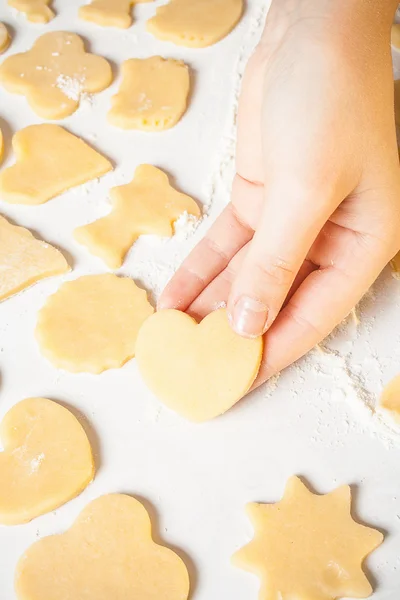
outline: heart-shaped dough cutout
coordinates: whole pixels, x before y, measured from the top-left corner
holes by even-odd
[[[139,333],[136,345],[136,356],[140,372],[144,380],[157,397],[170,408],[191,421],[200,422],[209,420],[226,412],[248,392],[258,373],[263,351],[263,338],[245,339],[234,332],[230,326],[225,308],[210,313],[200,324],[186,314],[175,310],[164,310],[156,313],[145,322]]]
[[[0,436],[5,450],[0,453],[0,524],[13,525],[25,523],[41,515],[56,509],[82,492],[92,480],[94,476],[94,465],[90,443],[81,425],[71,412],[55,402],[42,398],[31,398],[22,401],[13,407],[5,416],[0,427]]]
[[[69,531],[63,534],[45,538],[32,545],[19,561],[16,574],[16,590],[18,600],[187,600],[189,589],[189,577],[183,561],[171,550],[155,543],[151,536],[151,523],[147,512],[141,503],[129,496],[120,494],[109,494],[96,499],[85,508]]]

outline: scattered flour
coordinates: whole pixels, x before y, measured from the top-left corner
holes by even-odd
[[[93,96],[84,91],[84,84],[85,80],[84,77],[78,78],[74,78],[61,74],[57,78],[56,87],[66,95],[69,99],[80,102],[81,107],[85,108],[92,106],[94,101]]]
[[[31,460],[30,467],[30,473],[32,474],[36,473],[39,469],[42,463],[45,458],[45,454],[44,453],[40,453],[39,455]]]

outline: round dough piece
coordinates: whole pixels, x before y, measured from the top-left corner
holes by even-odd
[[[36,335],[42,353],[57,367],[72,372],[86,372],[98,374],[108,369],[119,368],[134,356],[137,336],[140,327],[144,320],[154,312],[148,301],[146,292],[138,287],[133,280],[110,274],[84,276],[63,284],[55,294],[51,296],[39,313]]]
[[[185,565],[175,552],[154,542],[151,536],[151,524],[148,513],[142,504],[132,497],[121,494],[109,494],[92,501],[82,512],[68,532],[42,539],[34,544],[27,550],[18,563],[15,581],[18,600],[187,600],[189,592],[189,577]]]
[[[6,51],[9,46],[11,42],[11,39],[7,28],[1,21],[0,24],[0,54],[1,54]]]
[[[123,80],[119,91],[112,99],[112,107],[108,115],[108,121],[112,124],[123,129],[136,129],[146,131],[159,131],[169,129],[176,125],[186,110],[190,84],[189,68],[181,61],[154,56],[146,59],[131,59],[124,62],[122,66],[122,72]]]
[[[15,405],[5,416],[0,427],[0,436],[5,450],[0,453],[0,523],[8,525],[22,524],[59,507],[82,492],[92,480],[94,476],[94,465],[90,443],[81,425],[71,412],[55,402],[42,398],[29,398]]]
[[[157,9],[156,15],[147,22],[147,31],[151,33],[157,38],[165,41],[169,41],[182,46],[198,48],[210,46],[222,39],[231,32],[241,18],[243,11],[243,0],[171,0],[168,4],[161,6]]]
[[[222,309],[209,314],[200,324],[186,314],[175,310],[164,310],[156,313],[146,321],[139,332],[136,348],[136,356],[140,372],[145,382],[155,395],[170,408],[191,421],[200,422],[209,420],[227,411],[248,392],[258,373],[263,351],[263,338],[246,339],[235,333],[229,325],[226,310]]]

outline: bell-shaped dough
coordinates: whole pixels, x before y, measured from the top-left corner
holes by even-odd
[[[0,198],[8,203],[34,205],[44,203],[67,190],[101,176],[113,169],[111,163],[79,138],[57,125],[50,124],[31,125],[14,135],[12,144],[17,158],[16,164],[6,169],[0,173]]]
[[[38,516],[56,509],[81,493],[94,478],[94,466],[91,448],[87,437],[79,422],[71,412],[55,402],[42,398],[29,398],[15,405],[4,418],[0,427],[0,436],[5,449],[0,454],[0,524],[12,525],[25,523]]]
[[[260,600],[290,599],[303,600],[333,600],[344,597],[367,598],[372,592],[372,588],[362,569],[363,559],[382,543],[383,535],[377,530],[363,526],[354,521],[351,514],[351,489],[347,486],[343,486],[323,496],[312,494],[298,477],[292,477],[288,482],[283,499],[275,504],[250,504],[247,510],[255,529],[255,539],[234,556],[234,562],[237,566],[258,576],[261,580]]]
[[[137,129],[151,132],[169,129],[179,121],[186,110],[190,84],[189,68],[181,61],[170,59],[164,59],[158,56],[145,59],[131,59],[124,62],[122,66],[122,83],[118,92],[112,99],[112,107],[108,114],[108,121],[112,124],[123,129]]]
[[[128,250],[140,235],[152,234],[168,237],[173,236],[173,224],[185,211],[196,217],[201,217],[199,208],[193,199],[175,190],[169,183],[168,176],[158,168],[150,165],[141,165],[136,170],[134,180],[129,184],[112,189],[110,194],[113,201],[113,208],[110,214],[88,225],[75,229],[74,236],[76,240],[87,247],[89,251],[103,259],[108,266],[115,269],[120,267]]]
[[[50,7],[52,0],[8,0],[8,5],[17,10],[25,14],[28,20],[33,23],[42,24],[46,24],[56,16]]]
[[[131,9],[136,3],[150,2],[154,0],[92,0],[91,2],[79,8],[79,17],[84,20],[89,21],[101,26],[106,27],[129,28],[132,23]]]
[[[69,266],[63,255],[58,250],[46,243],[38,240],[27,229],[13,225],[7,221],[4,217],[0,216],[0,302],[32,285],[41,279],[69,272]]]
[[[11,40],[7,27],[1,22],[0,23],[0,54],[1,54],[7,50],[10,44]]]
[[[18,600],[187,600],[189,592],[189,577],[185,565],[175,552],[154,542],[151,535],[151,523],[147,512],[141,503],[129,496],[121,494],[109,494],[92,501],[82,512],[69,531],[60,535],[50,536],[35,543],[27,550],[18,563],[15,582]]]
[[[134,356],[138,331],[144,320],[154,312],[148,301],[146,292],[138,287],[131,279],[118,277],[112,274],[86,276],[64,283],[56,293],[49,298],[39,313],[36,335],[41,351],[56,367],[72,372],[86,372],[98,374],[105,370],[120,367]]]
[[[163,310],[156,313],[143,324],[138,336],[136,348],[136,357],[140,373],[148,386],[160,400],[170,408],[191,421],[200,422],[209,420],[227,411],[248,392],[258,373],[263,351],[263,341],[261,337],[256,339],[246,339],[235,333],[229,324],[226,310],[220,309],[210,314],[199,324],[186,314],[175,310]]]
[[[64,118],[72,114],[78,108],[81,96],[87,93],[93,94],[106,89],[112,81],[112,72],[110,64],[102,57],[85,52],[84,42],[78,35],[68,32],[50,32],[38,38],[31,49],[25,52],[13,55],[7,58],[0,67],[0,82],[8,92],[24,95],[32,109],[41,117],[45,119],[56,120]]]
[[[156,15],[147,22],[147,30],[159,39],[172,42],[179,45],[198,48],[212,45],[228,35],[240,20],[243,10],[243,0],[171,0],[168,4],[160,6],[157,10]]]

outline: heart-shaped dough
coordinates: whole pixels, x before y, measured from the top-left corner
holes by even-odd
[[[225,308],[210,313],[200,324],[186,314],[175,310],[164,310],[156,313],[145,322],[139,333],[136,346],[136,357],[141,374],[144,380],[157,397],[170,408],[191,421],[200,422],[209,420],[227,411],[248,392],[258,373],[263,351],[263,341],[261,337],[256,339],[245,339],[234,332],[230,326]]]
[[[96,499],[85,508],[69,531],[63,534],[45,538],[32,545],[19,561],[16,573],[16,592],[19,600],[187,600],[189,589],[189,577],[183,561],[171,550],[155,543],[151,536],[151,523],[147,512],[141,503],[129,496],[120,494],[109,494]]]
[[[26,523],[38,516],[56,509],[82,492],[92,480],[94,476],[94,465],[90,443],[81,425],[70,411],[55,402],[42,398],[31,398],[22,401],[13,407],[5,416],[0,427],[0,436],[5,450],[0,453],[0,523],[10,525]]]

